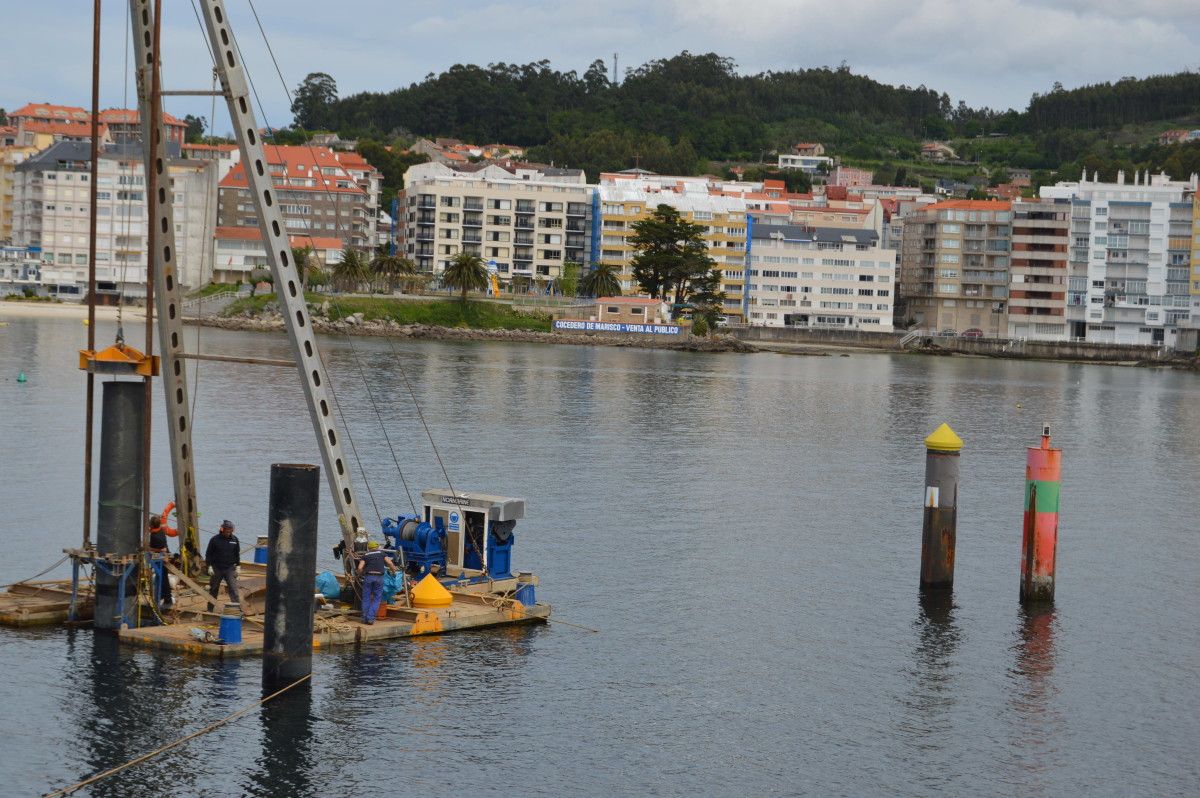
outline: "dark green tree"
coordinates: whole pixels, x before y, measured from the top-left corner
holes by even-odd
[[[336,82],[330,75],[321,71],[308,74],[295,91],[291,108],[296,126],[308,131],[325,129],[331,121],[331,108],[338,98]]]
[[[207,124],[206,118],[189,114],[184,117],[184,121],[187,126],[185,137],[186,142],[191,143],[199,143],[203,141]]]
[[[461,292],[461,301],[465,303],[470,290],[482,291],[486,289],[488,281],[488,275],[486,266],[482,258],[478,254],[466,252],[462,252],[452,258],[441,275],[442,283],[449,288],[458,288]]]
[[[341,260],[334,265],[332,276],[336,286],[342,291],[353,292],[358,290],[364,282],[368,281],[370,274],[368,259],[358,250],[347,248],[342,254]]]
[[[416,274],[417,270],[414,264],[410,259],[395,255],[383,254],[375,257],[370,264],[371,272],[389,291],[394,292],[397,284],[401,282],[406,278]]]
[[[628,238],[636,251],[632,263],[633,276],[641,288],[653,298],[672,298],[678,310],[694,290],[694,283],[702,278],[711,270],[715,262],[707,255],[707,247],[702,238],[705,228],[682,217],[676,209],[661,203],[649,217],[634,223],[632,227],[634,234]]]
[[[622,292],[618,268],[611,264],[605,263],[596,263],[581,279],[579,289],[583,295],[595,297],[620,296]]]

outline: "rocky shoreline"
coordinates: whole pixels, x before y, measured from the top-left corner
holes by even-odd
[[[728,352],[745,353],[765,351],[756,346],[727,335],[716,335],[705,338],[691,336],[661,340],[645,337],[618,337],[599,334],[542,332],[522,330],[455,328],[418,324],[402,325],[392,320],[366,320],[360,312],[338,320],[330,320],[318,305],[311,308],[313,329],[322,333],[401,338],[476,341],[500,341],[578,345],[630,347],[712,353]],[[276,311],[269,310],[259,314],[245,313],[228,317],[184,319],[186,323],[229,330],[265,332],[283,331],[284,327],[282,316]]]

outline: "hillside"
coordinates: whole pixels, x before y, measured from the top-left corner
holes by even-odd
[[[847,163],[911,165],[914,176],[930,171],[916,163],[922,139],[956,140],[966,157],[988,166],[1054,170],[1082,164],[1087,157],[1149,163],[1169,156],[1157,153],[1152,131],[1200,116],[1200,74],[1191,72],[1106,83],[1067,90],[1058,85],[1045,94],[1035,94],[1024,111],[975,109],[929,87],[889,86],[851,71],[847,66],[741,75],[732,60],[715,54],[684,53],[629,70],[620,84],[612,84],[604,61],[595,61],[583,75],[555,70],[547,61],[525,64],[457,65],[412,85],[383,93],[362,93],[337,100],[335,92],[303,106],[297,120],[308,129],[333,129],[344,135],[388,140],[396,136],[445,136],[480,142],[500,142],[532,147],[531,158],[584,168],[589,174],[638,164],[654,171],[691,174],[710,167],[709,162],[769,163],[771,151],[784,151],[798,140],[820,141]],[[1128,131],[1142,131],[1146,138],[1129,140]]]

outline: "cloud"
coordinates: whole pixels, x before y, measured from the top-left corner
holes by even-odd
[[[312,70],[333,74],[343,96],[360,91],[390,91],[459,63],[526,63],[546,58],[558,69],[582,71],[594,60],[619,52],[622,69],[686,50],[730,55],[744,73],[848,64],[854,71],[888,83],[929,86],[975,106],[1024,108],[1031,93],[1047,91],[1057,80],[1068,86],[1200,67],[1200,4],[1168,0],[914,0],[907,4],[870,0],[837,3],[826,0],[606,0],[501,0],[479,3],[468,0],[443,0],[435,4],[397,3],[393,0],[350,0],[334,5],[316,0],[254,0],[289,88]],[[90,91],[90,32],[87,15],[60,17],[28,4],[7,9],[6,81],[0,88],[0,106],[10,109],[33,99],[85,105]],[[171,2],[164,31],[165,83],[176,88],[208,87],[207,54],[188,4]],[[288,101],[245,3],[227,6],[268,117],[276,125],[289,120]],[[105,8],[104,105],[117,105],[123,101],[125,3],[106,3]],[[171,113],[210,115],[209,100],[171,99]],[[52,59],[45,56],[46,41],[57,43]]]

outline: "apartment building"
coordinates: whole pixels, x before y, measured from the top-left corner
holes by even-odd
[[[440,274],[455,255],[464,252],[477,254],[494,267],[500,281],[510,285],[513,280],[548,281],[560,277],[564,262],[590,263],[594,189],[583,182],[583,172],[511,163],[507,166],[493,164],[458,171],[443,164],[419,164],[406,171],[398,241],[399,251],[426,273]]]
[[[0,147],[0,243],[12,243],[13,196],[14,192],[13,179],[15,167],[39,151],[35,146],[24,146],[13,144]]]
[[[1190,285],[1191,307],[1190,322],[1192,327],[1200,327],[1200,191],[1193,196],[1193,205],[1190,266],[1191,270]]]
[[[53,295],[82,296],[88,277],[90,190],[90,142],[61,141],[20,163],[14,170],[13,243],[41,253],[43,281]],[[141,146],[107,146],[97,167],[97,278],[99,291],[144,296],[147,258],[145,181]],[[206,276],[216,208],[215,169],[211,164],[182,160],[169,165],[175,215],[178,278],[183,286],[198,287]]]
[[[1013,203],[1012,239],[1008,312],[1008,337],[1058,341],[1068,340],[1070,336],[1066,321],[1068,272],[1068,250],[1071,207],[1068,201],[1045,200]]]
[[[353,170],[342,163],[338,156],[351,156],[320,147],[267,145],[264,149],[277,200],[289,233],[340,238],[348,247],[367,249],[374,246],[380,177],[359,155],[349,160]],[[221,227],[258,227],[258,218],[248,184],[245,164],[238,161],[219,182],[217,225]]]
[[[99,122],[107,128],[110,139],[115,143],[141,142],[141,124],[139,111],[135,109],[110,108],[99,111]],[[168,144],[182,147],[186,138],[187,124],[170,114],[164,112],[161,117]],[[90,114],[87,115],[90,123]]]
[[[828,181],[828,185],[860,189],[873,185],[874,173],[870,170],[838,165],[832,172]]]
[[[256,269],[270,269],[260,229],[245,227],[217,227],[214,237],[214,262],[211,281],[219,283],[236,283],[240,281],[249,281],[251,272]],[[341,260],[344,246],[340,238],[324,236],[294,235],[289,237],[291,247],[297,249],[310,248],[322,267],[327,269]]]
[[[815,228],[803,226],[760,223],[756,220],[751,226],[750,271],[748,278],[741,271],[729,270],[729,279],[743,279],[751,325],[893,331],[896,252],[882,247],[875,231],[859,229]]]
[[[629,240],[635,233],[633,224],[651,215],[659,205],[667,205],[676,209],[682,217],[705,228],[702,238],[708,244],[709,254],[723,274],[722,287],[726,294],[725,313],[740,319],[743,313],[742,292],[742,276],[745,265],[747,233],[747,201],[741,197],[653,189],[626,180],[613,183],[601,183],[598,190],[600,212],[598,260],[619,268],[622,289],[627,292],[639,291],[632,273],[632,261],[636,251]]]
[[[999,201],[949,200],[928,206],[905,219],[900,262],[900,298],[896,315],[902,322],[912,318],[922,328],[944,332],[1005,338],[1008,333],[1007,311],[1012,229],[1012,203]]]
[[[1189,271],[1194,237],[1193,206],[1198,180],[1194,174],[1188,182],[1171,180],[1167,175],[1136,174],[1128,184],[1122,171],[1113,184],[1093,178],[1041,187],[1041,198],[1070,201],[1071,207],[1067,322],[1072,339],[1109,343],[1173,345],[1177,327],[1187,322],[1191,314]]]

